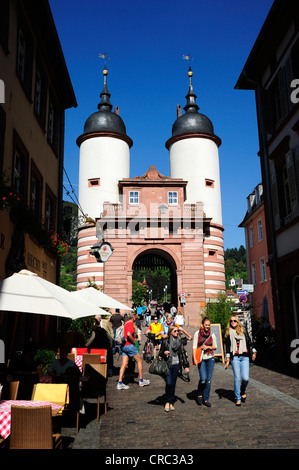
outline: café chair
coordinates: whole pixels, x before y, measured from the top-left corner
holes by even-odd
[[[51,406],[27,407],[11,405],[11,432],[9,438],[9,449],[55,449],[62,448],[62,438],[61,434],[53,434],[52,423],[52,415]]]
[[[101,356],[101,362],[106,363],[107,361],[107,349],[90,349],[90,354],[100,354]]]
[[[87,353],[88,353],[88,348],[86,347],[82,348],[76,348],[76,353],[77,355],[81,355]]]
[[[101,364],[102,360],[102,355],[100,354],[83,354],[82,357],[82,367],[83,375],[85,375],[85,368],[86,364]]]
[[[18,393],[20,381],[10,381],[12,382],[7,382],[3,385],[2,396],[1,400],[17,400]]]
[[[47,384],[49,383],[39,383],[34,385],[31,400],[34,401],[47,401],[56,404],[60,405],[62,408],[61,413],[64,408],[69,402],[69,385],[66,383],[61,383],[57,384],[53,383]]]
[[[107,378],[107,363],[103,364],[97,363],[91,364],[86,364],[86,373],[89,377],[88,382],[84,383],[82,389],[82,396],[90,398],[97,397],[97,421],[99,421],[100,401],[101,397],[104,397],[105,413],[106,415],[108,405],[106,392]]]

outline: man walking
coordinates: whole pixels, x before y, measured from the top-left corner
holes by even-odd
[[[129,358],[133,357],[136,362],[139,376],[139,386],[141,387],[149,385],[151,381],[143,379],[143,368],[142,359],[136,347],[135,342],[135,329],[134,325],[136,318],[136,314],[131,312],[128,316],[128,319],[124,326],[124,337],[126,338],[126,342],[122,349],[122,363],[120,369],[119,378],[117,386],[117,390],[126,389],[130,388],[122,382],[123,377],[129,362]]]
[[[110,324],[112,325],[113,333],[113,354],[117,353],[116,352],[116,341],[115,343],[116,330],[122,325],[124,318],[122,314],[120,314],[118,309],[115,310],[117,311],[113,314],[111,316],[109,320]]]

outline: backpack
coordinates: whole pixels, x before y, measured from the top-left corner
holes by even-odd
[[[124,336],[124,324],[121,325],[121,326],[116,329],[115,336],[115,342],[120,345],[124,345],[126,341],[126,338]]]

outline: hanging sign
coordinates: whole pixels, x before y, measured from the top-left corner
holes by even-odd
[[[112,246],[109,242],[102,242],[91,247],[92,251],[90,253],[96,257],[98,262],[104,262],[108,261],[108,260],[113,253],[114,250]]]

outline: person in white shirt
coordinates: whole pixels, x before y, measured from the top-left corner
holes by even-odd
[[[181,326],[184,326],[185,322],[184,316],[183,315],[181,311],[178,311],[177,315],[176,315],[174,320],[175,322],[176,323]]]

